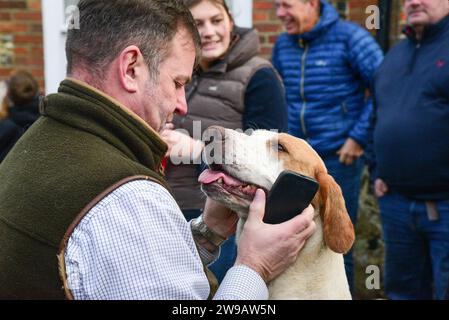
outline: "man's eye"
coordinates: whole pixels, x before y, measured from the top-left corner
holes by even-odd
[[[181,83],[177,81],[173,82],[175,83],[175,87],[178,89],[182,88],[184,85]]]

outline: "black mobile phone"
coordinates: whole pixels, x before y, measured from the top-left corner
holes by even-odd
[[[289,220],[302,212],[306,208],[309,206],[319,188],[318,182],[312,178],[285,169],[278,177],[268,194],[263,222],[271,224],[277,224]]]

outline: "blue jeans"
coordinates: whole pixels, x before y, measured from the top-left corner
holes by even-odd
[[[235,236],[231,236],[221,245],[220,250],[220,255],[218,259],[208,267],[210,271],[212,271],[220,284],[227,272],[234,264],[237,254],[237,248],[235,240]],[[201,214],[201,210],[190,209],[192,210],[184,210],[182,211],[187,221],[197,217]]]
[[[429,220],[425,202],[412,201],[398,194],[390,193],[379,199],[382,221],[383,235],[385,243],[385,267],[384,274],[385,292],[388,298],[402,300],[431,299],[443,299],[447,298],[449,283],[449,200],[436,202],[439,219],[434,221]]]
[[[323,158],[329,174],[333,177],[339,186],[341,187],[347,210],[355,229],[357,220],[357,216],[362,174],[364,166],[364,160],[361,158],[357,159],[352,165],[347,166],[339,162],[339,156],[329,156]],[[352,248],[344,257],[345,268],[351,292],[354,292],[354,270]]]

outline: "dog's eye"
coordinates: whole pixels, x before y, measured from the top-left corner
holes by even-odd
[[[287,152],[284,146],[283,145],[278,143],[277,146],[277,150],[280,152]]]

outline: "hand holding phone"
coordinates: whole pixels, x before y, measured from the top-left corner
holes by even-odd
[[[276,224],[284,222],[291,219],[305,210],[310,204],[319,188],[319,185],[317,181],[309,177],[285,169],[279,176],[273,185],[268,195],[265,209],[265,213],[263,221],[270,224]]]

